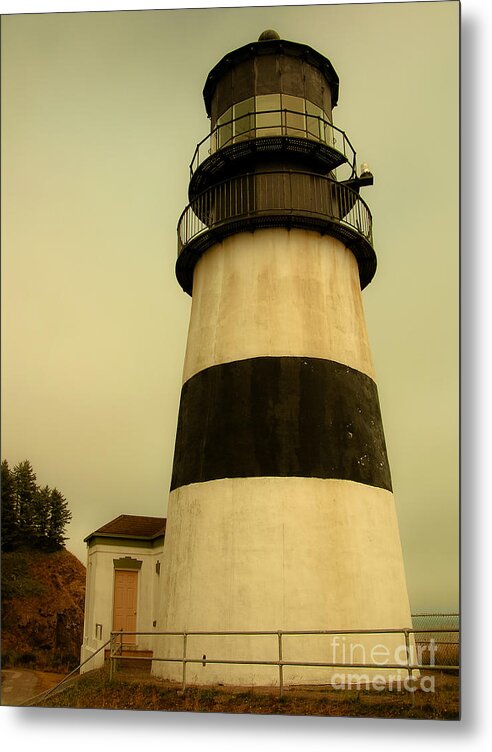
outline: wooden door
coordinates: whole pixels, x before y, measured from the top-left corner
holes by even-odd
[[[133,632],[137,630],[137,593],[138,571],[126,570],[115,570],[114,575],[114,597],[113,620],[113,631]],[[136,641],[136,636],[132,635],[124,636],[124,643],[130,643],[134,644]]]

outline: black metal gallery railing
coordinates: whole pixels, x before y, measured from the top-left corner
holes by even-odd
[[[337,164],[341,164],[345,162],[349,164],[354,175],[356,170],[356,153],[345,133],[323,117],[286,109],[280,110],[267,110],[250,113],[218,125],[196,147],[190,166],[190,176],[192,177],[200,165],[219,150],[238,143],[259,138],[291,137],[311,140],[325,145],[338,154]]]
[[[205,250],[226,237],[236,233],[272,227],[309,229],[337,238],[353,251],[358,262],[361,290],[370,282],[376,271],[376,257],[373,247],[371,213],[359,194],[347,185],[318,174],[293,171],[271,171],[240,175],[210,186],[193,199],[183,212],[178,223],[178,258],[175,273],[185,292],[192,293],[194,267]]]
[[[339,224],[358,234],[372,246],[372,217],[367,205],[357,193],[346,185],[326,177],[310,173],[286,171],[276,171],[241,175],[214,185],[204,191],[186,207],[181,216],[178,225],[178,256],[185,246],[202,234],[209,232],[231,222],[269,215],[288,218],[297,216],[312,217],[315,222]]]

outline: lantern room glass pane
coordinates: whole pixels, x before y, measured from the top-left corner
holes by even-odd
[[[306,134],[306,123],[304,111],[305,107],[305,101],[301,98],[283,94],[282,97],[282,107],[285,112],[285,116],[286,134],[290,136],[304,137]]]
[[[320,107],[307,100],[306,101],[306,110],[307,132],[308,136],[312,137],[318,140],[324,140],[323,125],[321,118],[323,118],[323,112]]]
[[[210,148],[209,153],[212,154],[219,148],[218,145],[218,134],[217,130],[214,129],[211,134],[210,139]]]
[[[254,123],[254,98],[249,98],[235,105],[234,110],[234,120],[235,136],[234,140],[238,141],[253,137]]]
[[[333,128],[331,124],[325,121],[324,126],[324,137],[323,139],[327,145],[336,147],[335,137],[335,133]],[[338,149],[341,150],[341,146],[338,146]],[[340,138],[341,141],[341,135]]]
[[[265,95],[260,95],[256,97],[256,134],[258,137],[265,136],[279,135],[281,132],[281,115],[280,111],[281,105],[280,98],[280,94],[267,94]]]
[[[232,108],[230,108],[218,119],[217,123],[219,127],[218,132],[218,136],[219,148],[221,148],[232,140],[233,128],[231,120],[232,120]]]

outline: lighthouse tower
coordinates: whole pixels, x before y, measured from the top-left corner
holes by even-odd
[[[333,124],[332,111],[338,100],[339,79],[329,60],[307,45],[280,39],[271,29],[254,42],[228,53],[209,73],[203,93],[211,131],[197,146],[191,164],[189,203],[179,220],[176,277],[192,303],[175,447],[163,567],[162,612],[157,631],[186,632],[221,632],[403,629],[411,627],[403,561],[375,377],[364,317],[361,290],[371,282],[376,270],[371,213],[358,191],[373,178],[367,169],[358,174],[354,149],[344,131]],[[275,684],[278,680],[278,667],[213,663],[213,659],[273,661],[278,658],[277,635],[188,636],[186,656],[203,661],[187,665],[187,681],[203,684]],[[384,645],[392,664],[404,638],[393,635],[283,635],[283,661],[371,663],[373,647]],[[329,680],[335,669],[289,666],[283,670],[286,684]],[[161,637],[156,655],[180,657],[181,637]],[[182,668],[180,663],[154,662],[154,673],[179,680]]]

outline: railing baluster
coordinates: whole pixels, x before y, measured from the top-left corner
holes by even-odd
[[[184,693],[186,686],[186,669],[187,647],[187,633],[183,633],[183,655],[182,678],[182,690]]]
[[[409,667],[413,662],[411,658],[411,654],[409,638],[409,630],[405,628],[404,632],[406,651],[408,672],[410,685],[410,687],[413,679],[413,671]],[[411,689],[411,693],[412,707],[415,703],[415,692]]]
[[[279,669],[279,693],[281,698],[283,695],[283,667],[282,663],[283,659],[282,640],[282,633],[280,630],[278,633],[278,647]]]

